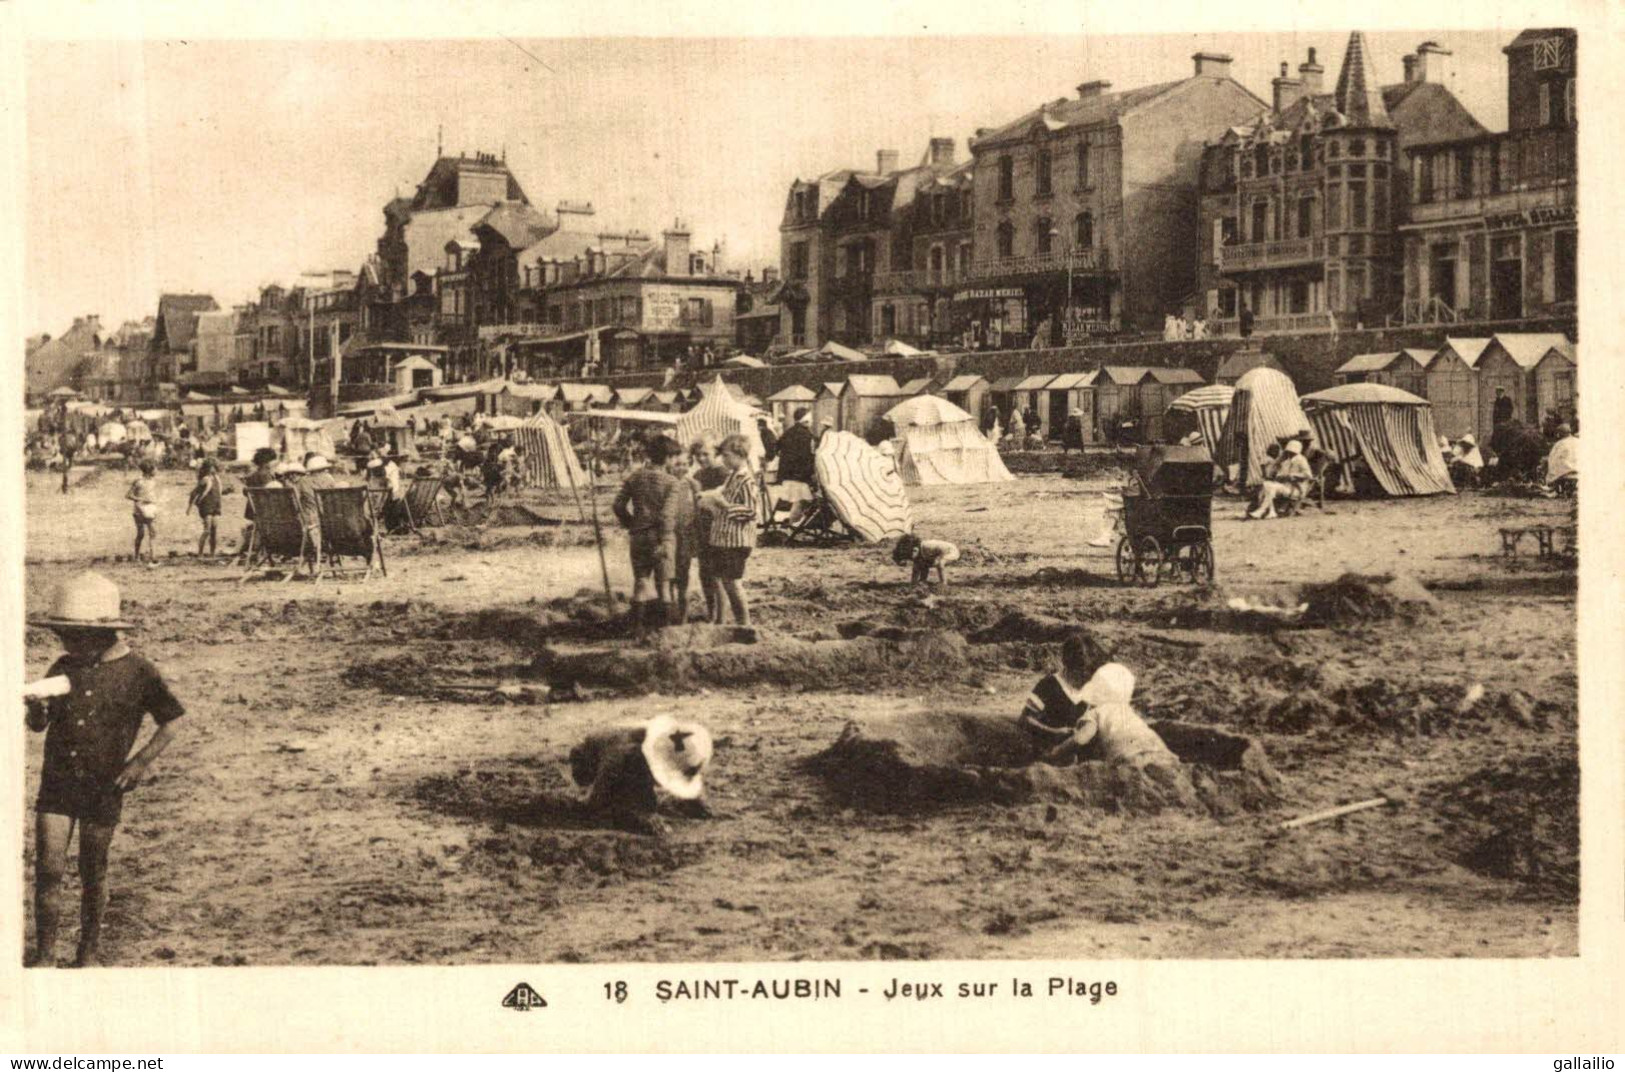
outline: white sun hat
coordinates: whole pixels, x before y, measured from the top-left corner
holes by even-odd
[[[71,575],[54,588],[50,607],[45,615],[29,619],[29,625],[50,628],[87,628],[132,629],[137,625],[122,616],[120,592],[117,585],[99,573],[87,571]]]
[[[668,715],[659,715],[646,724],[641,750],[657,785],[678,799],[690,800],[699,798],[704,792],[702,776],[711,759],[713,744],[709,731],[697,723],[679,722]]]

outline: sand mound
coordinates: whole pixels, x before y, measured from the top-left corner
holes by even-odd
[[[1015,612],[1006,614],[991,626],[971,633],[968,639],[974,644],[986,644],[1010,642],[1060,644],[1072,633],[1083,628],[1080,624],[1044,615]]]
[[[1011,718],[982,713],[918,712],[860,723],[849,722],[833,746],[806,761],[806,768],[824,779],[833,796],[848,805],[876,811],[908,811],[986,803],[1013,804],[1033,800],[1061,801],[1130,814],[1152,814],[1169,808],[1221,816],[1270,806],[1278,801],[1280,780],[1255,741],[1209,727],[1159,721],[1152,726],[1182,760],[1181,769],[1137,768],[1091,761],[1063,767],[1031,763],[1031,746]]]
[[[531,669],[556,689],[577,685],[599,686],[635,693],[705,688],[745,688],[762,685],[804,689],[873,688],[876,681],[947,680],[966,667],[964,638],[953,632],[928,633],[911,640],[895,641],[871,637],[828,641],[756,636],[754,631],[699,633],[712,627],[689,626],[660,631],[648,646],[617,641],[589,646],[554,645],[543,649]]]
[[[1418,581],[1406,575],[1367,575],[1348,573],[1329,583],[1305,585],[1300,594],[1309,607],[1303,618],[1305,624],[1329,626],[1345,626],[1396,619],[1409,622],[1431,616],[1439,611],[1437,601]]]
[[[1535,892],[1573,899],[1579,890],[1579,768],[1574,756],[1524,755],[1486,766],[1459,780],[1431,788],[1423,797],[1423,805],[1436,813],[1452,858],[1468,869],[1487,876],[1513,881]]]

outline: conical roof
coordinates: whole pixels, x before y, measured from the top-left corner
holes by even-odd
[[[1389,129],[1393,126],[1383,101],[1381,88],[1371,70],[1370,61],[1363,34],[1355,30],[1350,36],[1335,91],[1335,107],[1344,116],[1349,127]]]

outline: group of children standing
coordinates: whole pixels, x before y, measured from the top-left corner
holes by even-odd
[[[688,621],[688,593],[694,561],[698,560],[700,584],[706,603],[706,620],[721,625],[730,610],[738,625],[750,625],[749,608],[741,583],[756,540],[760,503],[759,481],[751,468],[749,441],[741,434],[728,435],[715,448],[701,439],[685,450],[669,436],[654,436],[645,444],[646,464],[627,476],[614,503],[614,513],[629,533],[633,575],[632,624],[639,636],[658,626]]]

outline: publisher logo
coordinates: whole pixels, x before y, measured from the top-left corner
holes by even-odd
[[[505,995],[501,1003],[502,1007],[509,1008],[519,1011],[528,1011],[533,1008],[547,1008],[547,1003],[541,994],[527,983],[521,981]]]

